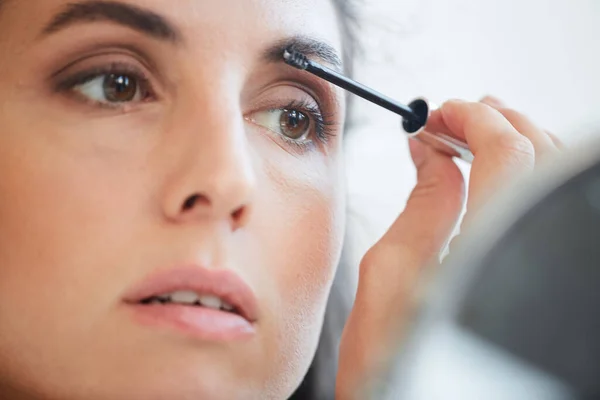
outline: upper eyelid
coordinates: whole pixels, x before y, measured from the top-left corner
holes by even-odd
[[[323,102],[319,101],[318,96],[312,93],[304,87],[297,84],[289,84],[289,82],[281,82],[276,85],[278,86],[290,86],[299,91],[303,92],[302,96],[295,95],[295,96],[289,94],[282,96],[281,95],[275,96],[267,96],[269,99],[261,99],[248,110],[245,114],[247,115],[261,111],[268,110],[278,110],[292,105],[299,106],[306,106],[308,102],[314,103],[314,105],[322,114],[324,111]],[[267,88],[265,92],[270,92],[271,88]]]
[[[66,78],[56,78],[55,90],[60,91],[67,91],[73,89],[75,86],[82,85],[96,78],[113,73],[131,74],[152,86],[151,93],[156,94],[155,84],[152,84],[150,75],[141,68],[130,64],[117,62],[110,65],[101,65],[82,69],[81,71],[69,74],[65,72]]]
[[[108,69],[112,66],[116,66],[120,69],[122,68],[129,72],[138,73],[145,78],[153,77],[152,81],[163,85],[167,82],[156,64],[153,60],[146,52],[142,51],[136,46],[130,45],[116,44],[108,45],[102,49],[91,50],[88,52],[83,50],[79,55],[74,55],[70,62],[64,64],[59,69],[55,69],[48,79],[54,84],[58,81],[68,80],[68,76],[74,74],[81,75],[87,73],[84,71],[100,71]]]
[[[306,93],[316,101],[320,108],[325,108],[328,106],[332,106],[337,107],[343,99],[342,93],[334,86],[328,82],[309,74],[302,74],[299,70],[292,69],[291,71],[287,70],[278,80],[272,84],[277,85],[288,85],[296,88]]]
[[[147,69],[155,73],[160,72],[157,64],[150,53],[137,45],[118,42],[108,42],[99,47],[97,46],[90,48],[85,47],[70,56],[70,61],[54,72],[53,76],[61,74],[66,70],[70,69],[75,65],[88,62],[100,58],[110,58],[114,60],[116,58],[127,58],[128,62],[133,62],[141,64]]]

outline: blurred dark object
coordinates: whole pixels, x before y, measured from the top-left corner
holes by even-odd
[[[372,398],[412,400],[458,399],[473,400],[600,399],[600,156],[588,157],[563,166],[555,166],[553,170],[530,181],[483,214],[495,214],[490,221],[481,222],[461,244],[457,255],[447,260],[416,321],[415,327],[401,351],[398,368],[381,386],[382,391]]]

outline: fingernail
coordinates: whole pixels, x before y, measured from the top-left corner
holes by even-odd
[[[501,100],[496,97],[489,95],[488,95],[483,98],[481,102],[485,103],[493,107],[498,108],[503,108],[505,107],[505,103]]]

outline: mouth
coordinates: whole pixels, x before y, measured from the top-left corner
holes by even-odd
[[[223,270],[211,270],[196,267],[167,271],[157,274],[142,282],[125,298],[125,302],[133,312],[135,321],[147,327],[174,329],[179,332],[206,341],[227,341],[248,339],[254,335],[257,318],[256,300],[250,288],[233,271]]]
[[[190,290],[182,290],[154,296],[143,299],[138,303],[141,305],[160,305],[177,304],[186,306],[201,307],[205,307],[211,309],[235,314],[246,318],[236,307],[216,296],[206,294],[202,295]]]

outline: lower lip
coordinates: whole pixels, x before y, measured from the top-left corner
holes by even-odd
[[[175,304],[140,305],[130,305],[134,312],[134,320],[143,325],[153,327],[166,327],[174,329],[184,334],[200,340],[221,342],[247,340],[255,334],[255,328],[251,322],[236,314],[199,306],[190,306]]]

